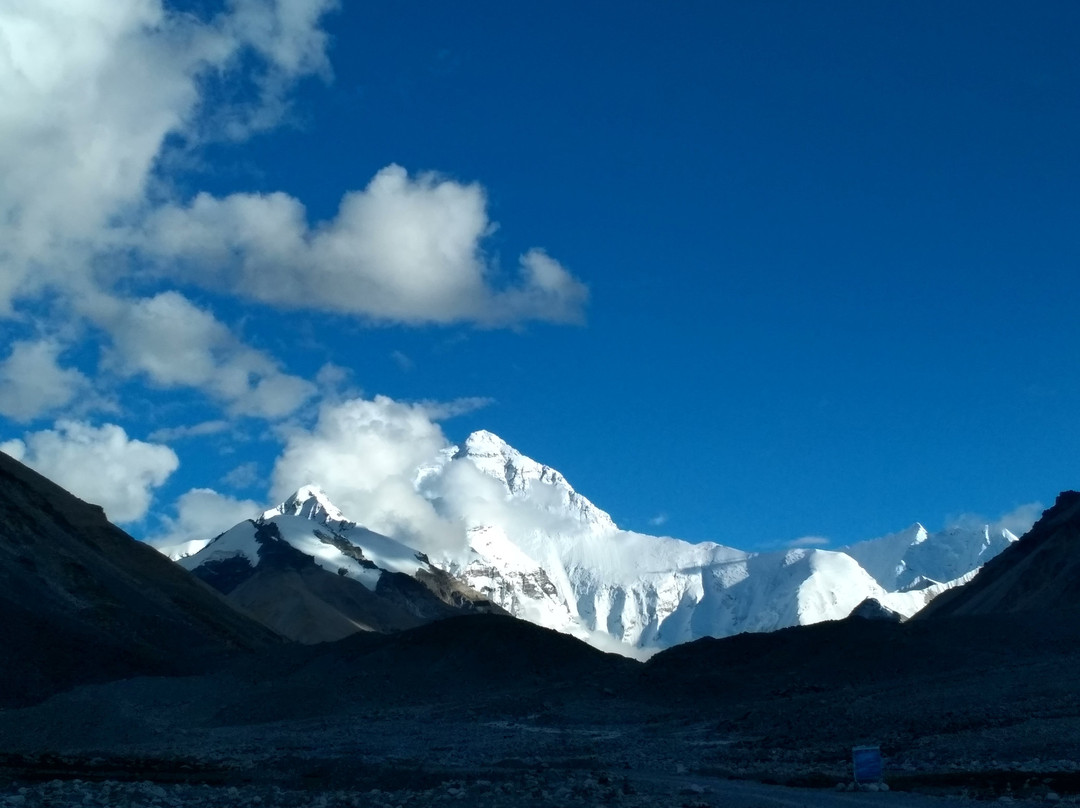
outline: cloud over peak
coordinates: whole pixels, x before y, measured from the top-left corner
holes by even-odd
[[[430,405],[402,403],[381,395],[371,399],[356,398],[338,403],[323,403],[313,429],[287,429],[284,449],[274,465],[271,498],[279,502],[307,483],[318,483],[341,509],[370,529],[389,535],[429,552],[464,545],[464,527],[442,517],[416,487],[417,471],[444,461],[443,453],[450,445],[433,416],[444,415]]]

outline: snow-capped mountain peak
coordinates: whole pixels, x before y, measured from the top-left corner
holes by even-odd
[[[335,522],[345,526],[354,524],[332,503],[329,497],[319,485],[308,484],[301,487],[276,507],[263,512],[262,520],[268,520],[278,516],[287,515],[296,516],[322,523]]]
[[[383,593],[399,599],[418,583],[437,594],[441,602],[486,604],[547,627],[574,634],[601,648],[648,652],[705,636],[721,636],[843,618],[869,597],[900,615],[910,616],[943,590],[962,583],[1016,537],[996,526],[964,524],[933,533],[917,522],[899,532],[834,551],[803,549],[747,553],[722,544],[688,542],[619,530],[610,516],[577,492],[558,470],[527,457],[492,432],[479,431],[417,471],[413,487],[465,531],[466,546],[422,555],[413,548],[415,536],[381,535],[349,519],[317,484],[306,485],[255,521],[243,522],[182,563],[190,569],[216,564],[233,574],[270,580],[264,560],[281,556],[282,544],[309,558],[338,582],[351,578],[377,597]],[[278,595],[260,591],[272,605]]]
[[[559,471],[523,455],[495,434],[482,429],[469,435],[464,444],[452,456],[452,462],[468,461],[482,472],[498,481],[505,487],[508,497],[519,500],[529,500],[541,510],[569,515],[597,532],[614,534],[618,529],[610,516],[576,491]]]

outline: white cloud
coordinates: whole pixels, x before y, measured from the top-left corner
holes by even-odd
[[[130,439],[120,426],[108,423],[98,428],[79,421],[61,420],[51,429],[28,434],[22,439],[0,444],[0,449],[41,473],[84,500],[102,506],[113,522],[134,522],[145,516],[152,500],[153,490],[163,484],[180,463],[176,455],[169,447]]]
[[[292,429],[286,436],[286,445],[273,470],[272,497],[281,501],[303,484],[317,483],[346,514],[372,530],[389,535],[426,551],[460,547],[464,541],[464,529],[457,523],[440,518],[432,504],[416,490],[414,483],[418,469],[440,463],[441,453],[449,444],[425,405],[399,403],[381,395],[371,400],[359,399],[321,406],[317,425],[311,430]]]
[[[192,489],[180,496],[174,505],[176,517],[163,517],[161,531],[145,541],[171,557],[178,557],[196,552],[210,540],[242,521],[256,517],[264,510],[251,500],[239,500],[206,488]]]
[[[89,388],[89,379],[75,368],[61,368],[57,362],[62,347],[53,340],[43,339],[35,341],[20,341],[13,343],[10,354],[0,365],[0,414],[20,422],[28,421],[63,407]]]
[[[526,497],[510,496],[504,483],[481,470],[470,459],[458,458],[447,463],[438,474],[425,477],[419,486],[423,494],[435,504],[439,512],[448,523],[472,526],[497,525],[509,535],[528,541],[528,537],[561,535],[566,536],[582,535],[583,525],[566,508],[565,493],[554,485],[539,481],[530,486]]]
[[[482,186],[388,165],[364,189],[344,192],[337,214],[327,222],[311,222],[301,201],[284,193],[179,196],[169,167],[213,139],[238,140],[283,121],[290,87],[306,75],[328,78],[327,37],[319,22],[335,0],[227,0],[212,18],[167,10],[161,0],[41,0],[0,5],[0,317],[25,317],[28,304],[58,333],[61,316],[102,343],[96,379],[60,364],[62,345],[50,340],[16,343],[0,368],[0,414],[23,420],[72,407],[89,388],[120,379],[142,381],[159,390],[197,389],[221,406],[221,417],[155,432],[158,439],[203,436],[220,430],[229,415],[284,419],[318,394],[319,386],[288,373],[275,358],[240,339],[217,315],[168,285],[189,281],[274,306],[308,308],[406,324],[470,322],[495,328],[529,320],[578,321],[588,295],[585,286],[542,250],[530,250],[508,274],[483,249],[493,228]],[[292,431],[274,473],[277,485],[308,483],[309,472],[330,491],[339,485],[371,526],[439,545],[460,541],[460,527],[440,518],[412,485],[417,464],[435,462],[446,442],[435,420],[484,406],[487,399],[409,405],[380,398],[325,405],[313,432]],[[120,426],[65,421],[4,445],[80,495],[105,506],[118,522],[139,519],[178,461],[170,448],[130,439]],[[316,378],[325,395],[336,395],[349,378],[345,369],[326,364]],[[151,257],[168,270],[155,274],[145,265]]]
[[[315,377],[316,384],[326,393],[335,394],[348,384],[352,374],[351,369],[329,362],[321,366]]]
[[[92,316],[112,336],[112,347],[106,362],[123,375],[145,374],[155,385],[166,388],[183,386],[198,388],[226,404],[232,414],[279,418],[293,412],[315,393],[315,386],[303,379],[283,373],[272,358],[243,344],[209,312],[199,308],[178,292],[164,292],[152,298],[127,302],[98,295],[92,303]]]
[[[785,547],[792,548],[825,546],[831,543],[828,538],[819,536],[809,535],[794,539],[786,543]]]
[[[390,355],[391,359],[395,362],[401,371],[405,372],[409,372],[413,370],[415,366],[414,361],[408,356],[400,350],[393,350]]]
[[[434,420],[446,420],[474,412],[492,405],[496,401],[489,397],[463,397],[447,401],[422,401],[417,404]]]
[[[221,478],[221,482],[233,488],[248,488],[255,485],[261,481],[258,464],[253,461],[249,461],[236,466]]]
[[[959,527],[969,529],[977,529],[988,525],[992,531],[1008,530],[1018,537],[1026,533],[1041,516],[1045,507],[1039,502],[1034,502],[1021,505],[993,520],[988,519],[981,515],[973,513],[966,513],[950,517],[947,521],[946,527]]]
[[[190,280],[276,305],[356,314],[375,320],[414,324],[468,321],[495,327],[528,320],[579,322],[588,294],[585,286],[540,249],[522,255],[518,274],[508,285],[482,253],[482,240],[492,231],[483,190],[476,184],[463,184],[431,174],[410,177],[401,166],[391,165],[378,172],[366,189],[345,194],[335,219],[312,226],[300,201],[285,194],[235,194],[222,198],[200,193],[190,204],[165,206],[149,219],[141,246],[149,253],[158,255],[170,274],[180,269]]]
[[[648,522],[652,527],[660,527],[667,523],[669,516],[665,513],[660,513],[649,519]]]
[[[1037,520],[1041,517],[1044,507],[1039,501],[1021,505],[1011,511],[1000,516],[992,525],[996,529],[1007,529],[1018,537],[1028,532]]]
[[[149,440],[157,442],[171,442],[182,439],[218,434],[228,430],[230,426],[229,422],[222,420],[210,420],[189,425],[183,425],[158,429],[148,435]]]
[[[93,259],[117,244],[121,236],[116,223],[134,217],[145,203],[148,185],[168,135],[175,133],[197,138],[224,133],[234,138],[275,123],[283,109],[284,93],[295,79],[314,72],[326,73],[325,38],[317,23],[330,4],[325,0],[234,0],[228,12],[208,21],[165,10],[159,0],[40,0],[0,7],[0,177],[0,314],[9,313],[15,297],[36,294],[51,286],[75,294],[94,288],[98,279],[90,277]],[[208,83],[236,80],[255,64],[257,73],[242,108],[217,107],[211,117],[201,103]],[[255,52],[261,60],[245,58]]]

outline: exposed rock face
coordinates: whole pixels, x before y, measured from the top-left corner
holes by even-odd
[[[873,598],[868,598],[856,607],[850,614],[848,619],[874,620],[878,620],[890,622],[901,622],[903,619],[902,615],[889,609]]]
[[[503,611],[481,595],[430,562],[423,554],[347,520],[316,486],[306,486],[258,519],[242,522],[179,563],[226,595],[229,602],[289,639],[308,644],[341,639],[358,631],[396,632],[463,613]]]
[[[107,521],[101,508],[84,502],[0,452],[0,682],[0,706],[27,702],[76,684],[146,673],[197,671],[211,659],[237,649],[253,649],[278,642],[280,638],[230,607],[216,592]]]
[[[1080,492],[1066,491],[1058,496],[1054,506],[1044,512],[1042,517],[1024,537],[986,564],[970,583],[937,599],[919,615],[920,619],[961,615],[984,615],[1026,612],[1045,612],[1048,619],[1054,619],[1054,613],[1080,608]]]

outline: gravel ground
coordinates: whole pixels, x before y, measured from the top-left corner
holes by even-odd
[[[517,717],[470,716],[462,711],[416,707],[339,717],[238,726],[190,728],[181,733],[162,732],[155,740],[101,747],[71,747],[61,753],[8,755],[0,760],[0,806],[245,806],[393,806],[464,805],[489,807],[592,805],[642,806],[667,805],[683,808],[766,804],[831,805],[850,794],[836,790],[851,781],[846,747],[809,747],[799,750],[768,749],[752,739],[718,732],[716,721],[654,715],[635,709],[597,723],[595,714],[575,717],[554,710]],[[886,779],[894,794],[864,794],[896,805],[896,790],[963,798],[1080,804],[1080,767],[1074,758],[960,759],[917,748],[886,758]],[[801,787],[781,799],[770,792],[747,792],[757,780]]]
[[[1026,624],[955,652],[961,633],[897,631],[889,642],[872,645],[876,633],[837,626],[707,645],[678,653],[666,665],[630,666],[585,654],[557,639],[526,645],[533,658],[509,654],[514,636],[495,623],[491,635],[467,638],[402,636],[388,652],[370,653],[358,642],[289,650],[270,657],[247,658],[233,668],[204,677],[135,679],[78,688],[33,707],[0,711],[0,805],[241,806],[341,805],[628,806],[852,805],[871,798],[899,805],[913,794],[947,795],[951,798],[1073,804],[1080,790],[1080,630],[1047,638]],[[867,743],[881,746],[890,793],[848,792],[851,747]],[[796,786],[795,792],[753,791],[762,783]]]

